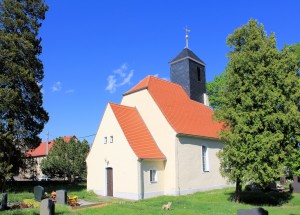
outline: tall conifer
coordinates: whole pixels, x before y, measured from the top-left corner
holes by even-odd
[[[41,21],[45,19],[45,14],[48,8],[45,4],[43,0],[2,0],[0,3],[0,102],[0,113],[1,117],[0,128],[0,189],[3,188],[5,180],[18,170],[23,164],[22,159],[24,152],[40,143],[40,139],[37,135],[43,130],[45,124],[48,120],[48,115],[42,106],[43,102],[41,90],[41,83],[44,76],[43,65],[38,56],[42,53],[41,40],[38,36],[39,30],[41,26]]]
[[[285,48],[280,52],[276,47],[276,41],[273,33],[269,37],[264,30],[264,26],[255,20],[250,20],[247,24],[235,30],[233,34],[229,35],[227,39],[227,43],[231,50],[228,55],[229,61],[226,70],[226,76],[225,85],[221,90],[220,109],[216,111],[216,116],[219,121],[225,122],[225,127],[220,136],[226,144],[223,151],[220,152],[219,156],[221,160],[221,173],[228,178],[230,182],[236,182],[236,191],[235,200],[240,202],[240,194],[243,184],[248,183],[254,183],[263,187],[279,176],[289,154],[293,149],[297,143],[296,139],[299,135],[300,119],[300,114],[298,110],[300,99],[300,87],[297,72],[297,60],[295,55],[291,53],[289,49]]]

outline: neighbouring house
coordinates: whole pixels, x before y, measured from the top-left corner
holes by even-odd
[[[24,170],[21,170],[20,175],[21,177],[26,178],[39,177],[43,176],[43,174],[40,168],[41,161],[47,157],[48,153],[51,149],[55,141],[56,140],[51,140],[49,141],[43,142],[36,148],[27,152],[26,155],[27,163],[29,164],[26,166],[30,166],[30,167]],[[64,136],[63,138],[65,142],[69,142],[71,138],[76,138],[76,136],[74,135],[72,136]]]
[[[87,165],[87,190],[92,190],[99,195],[112,196],[129,199],[141,199],[163,195],[179,195],[228,186],[225,179],[219,173],[220,164],[217,154],[224,146],[219,139],[218,133],[223,125],[213,120],[213,110],[207,105],[208,101],[206,94],[205,63],[201,60],[189,49],[185,47],[170,63],[171,82],[152,76],[148,76],[127,92],[123,94],[121,104],[108,103],[105,110],[89,154],[86,159]]]

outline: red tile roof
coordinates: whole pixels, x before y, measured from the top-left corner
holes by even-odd
[[[148,87],[149,81],[151,77],[152,76],[147,76],[146,78],[141,81],[135,86],[129,90],[129,91],[124,94],[125,95],[129,93],[133,93],[134,92],[139,91]]]
[[[136,108],[120,105],[109,103],[109,104],[113,111],[122,130],[130,146],[138,158],[145,159],[165,159],[164,154],[160,150],[154,140],[145,124],[141,117]]]
[[[38,147],[26,153],[28,155],[33,157],[42,156],[46,156],[46,143],[48,142],[42,142]],[[64,136],[63,138],[65,142],[69,142],[71,138],[76,138],[75,134],[74,136]],[[55,140],[50,140],[48,143],[48,152],[49,152],[53,145],[54,141]]]
[[[201,103],[191,100],[181,86],[177,84],[158,78],[152,76],[148,76],[125,94],[124,96],[135,92],[143,89],[147,89],[162,112],[166,118],[169,123],[177,133],[182,134],[192,135],[213,138],[219,138],[218,134],[221,130],[223,123],[213,122],[213,110]]]

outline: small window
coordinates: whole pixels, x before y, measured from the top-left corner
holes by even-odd
[[[110,136],[110,143],[113,143],[113,136]]]
[[[107,137],[104,137],[104,144],[107,144]]]
[[[206,146],[202,146],[202,160],[203,168],[203,172],[208,172],[209,170],[209,163],[208,154],[208,150]]]
[[[157,182],[157,171],[155,170],[150,170],[150,182],[153,183]]]
[[[201,71],[199,67],[197,67],[197,80],[200,82],[202,82],[201,77]]]

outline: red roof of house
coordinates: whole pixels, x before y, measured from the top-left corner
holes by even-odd
[[[136,108],[120,105],[109,103],[109,104],[113,111],[122,130],[130,146],[138,158],[147,159],[165,159],[164,154],[160,150],[154,140],[145,124],[141,117]]]
[[[46,156],[46,143],[48,142],[42,142],[38,147],[32,150],[31,150],[28,152],[26,154],[33,157],[42,156]],[[74,136],[64,136],[63,138],[65,142],[69,142],[71,138],[76,138],[75,134]],[[55,140],[50,140],[48,143],[48,152],[49,152],[53,145],[54,141]]]
[[[148,76],[126,93],[125,92],[124,96],[146,88],[166,118],[169,123],[177,133],[191,135],[213,138],[219,138],[218,134],[221,130],[223,123],[213,122],[213,110],[205,105],[195,101],[191,100],[184,90],[180,85],[152,76]]]

